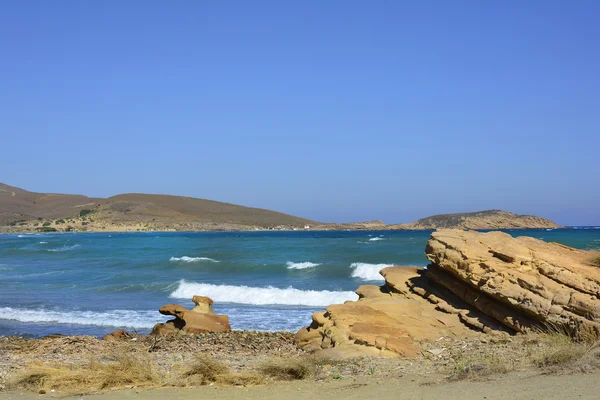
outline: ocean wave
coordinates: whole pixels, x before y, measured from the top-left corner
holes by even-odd
[[[317,267],[317,266],[321,265],[320,263],[304,262],[296,263],[289,261],[287,263],[287,269],[304,269]]]
[[[60,252],[69,251],[79,247],[81,246],[78,244],[73,244],[75,245],[67,246],[66,245],[59,248],[49,249],[46,251],[53,252]]]
[[[39,244],[46,244],[49,242],[44,241],[40,241]]]
[[[14,320],[22,322],[31,322],[84,325],[118,327],[140,329],[151,328],[157,323],[165,319],[158,311],[111,310],[103,312],[85,311],[60,311],[40,309],[17,309],[9,307],[0,307],[0,319],[9,320]]]
[[[270,287],[263,288],[257,287],[205,284],[192,282],[188,282],[181,280],[177,289],[169,295],[173,298],[191,299],[195,295],[207,296],[217,302],[237,303],[241,304],[264,305],[281,305],[320,306],[342,303],[348,300],[357,300],[358,296],[354,292],[348,291],[326,291],[301,290],[290,287],[285,289]]]
[[[180,257],[171,257],[170,260],[172,262],[184,262],[188,263],[206,261],[212,262],[216,262],[218,263],[220,261],[211,258],[205,257],[195,257],[184,256]]]
[[[389,264],[380,264],[358,263],[352,263],[350,268],[354,269],[351,275],[352,277],[357,278],[368,281],[383,281],[384,279],[379,273],[382,269],[393,265]]]
[[[370,238],[369,241],[376,241],[387,240],[381,237],[373,237],[375,238]]]

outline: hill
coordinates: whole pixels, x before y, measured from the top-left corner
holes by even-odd
[[[536,216],[526,215],[518,215],[513,213],[500,210],[487,210],[485,211],[436,215],[420,219],[414,222],[406,224],[388,225],[389,229],[424,230],[431,230],[445,228],[469,229],[484,230],[502,229],[549,228],[558,228],[560,226],[550,220]]]
[[[71,216],[79,213],[81,209],[93,207],[97,206],[102,200],[79,195],[39,193],[30,192],[19,188],[0,183],[0,225],[8,225],[15,222],[31,220],[39,218],[46,219],[50,219],[61,218]]]
[[[504,211],[496,210],[430,216],[408,224],[387,225],[381,221],[373,221],[337,224],[321,223],[277,212],[203,199],[169,195],[129,193],[106,198],[93,198],[81,195],[36,193],[0,183],[0,226],[12,226],[9,230],[28,231],[42,230],[51,231],[79,230],[102,231],[147,231],[152,230],[169,231],[251,230],[256,229],[302,229],[307,225],[316,230],[431,230],[443,228],[476,229],[482,230],[522,228],[555,228],[560,227],[550,220],[530,215],[519,215]]]
[[[75,229],[102,231],[161,230],[231,230],[284,227],[291,228],[302,228],[306,225],[314,224],[314,221],[264,209],[252,208],[226,203],[202,199],[178,196],[146,194],[123,194],[104,199],[76,195],[35,193],[0,183],[0,225],[16,225],[20,228],[34,230],[42,228],[64,230],[68,227]]]

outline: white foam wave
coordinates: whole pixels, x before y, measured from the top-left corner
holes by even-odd
[[[369,241],[377,241],[386,240],[386,239],[379,237],[373,237],[375,238],[370,238]]]
[[[205,257],[195,257],[183,256],[181,257],[171,257],[170,260],[172,262],[184,262],[188,263],[205,261],[214,262],[218,262],[220,261],[211,258]]]
[[[17,309],[9,307],[2,307],[0,310],[0,319],[28,322],[86,325],[131,328],[140,329],[151,328],[157,323],[165,319],[156,310],[149,311],[119,310],[109,310],[104,312],[84,311],[60,311],[40,309]]]
[[[60,252],[69,251],[79,247],[81,246],[78,244],[74,244],[76,245],[66,246],[66,245],[62,247],[53,249],[49,249],[46,251],[53,252]]]
[[[358,296],[354,292],[348,291],[326,291],[301,290],[290,287],[285,289],[270,287],[262,288],[256,287],[225,285],[204,284],[180,280],[178,288],[169,296],[173,298],[191,299],[195,295],[200,295],[207,296],[217,302],[222,302],[246,304],[261,305],[282,305],[325,306],[342,303],[348,300],[357,300]]]
[[[27,236],[25,235],[20,234],[16,236],[19,238],[24,238]]]
[[[317,267],[317,266],[321,265],[320,263],[304,262],[296,263],[289,261],[287,263],[287,269],[304,269]]]
[[[351,276],[355,278],[359,278],[368,281],[383,281],[384,279],[379,273],[382,269],[393,265],[389,264],[380,264],[358,263],[352,263],[350,268],[354,269]]]
[[[49,243],[45,241],[41,241],[41,242],[38,243],[40,244],[45,244]]]

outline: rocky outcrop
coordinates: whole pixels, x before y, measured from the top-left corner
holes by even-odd
[[[312,325],[297,332],[295,341],[304,350],[325,353],[335,357],[349,357],[359,355],[381,355],[415,357],[420,353],[421,342],[434,341],[442,337],[466,338],[476,335],[503,335],[528,332],[545,327],[592,330],[600,333],[600,269],[585,264],[591,255],[587,252],[527,237],[514,238],[503,232],[480,233],[475,231],[443,230],[432,234],[426,248],[426,254],[431,263],[427,268],[403,267],[392,267],[381,270],[386,283],[381,287],[366,285],[358,288],[359,301],[329,306],[324,312],[313,313]]]
[[[436,215],[420,219],[414,222],[406,224],[390,225],[387,228],[394,229],[421,230],[448,229],[448,228],[463,229],[477,229],[482,230],[505,229],[533,229],[542,228],[546,229],[559,228],[560,226],[550,220],[536,216],[526,215],[519,215],[509,212],[498,210],[488,210],[484,211],[452,214],[444,214]]]
[[[372,355],[416,357],[420,352],[420,342],[436,340],[443,336],[456,337],[470,337],[484,332],[499,335],[506,330],[503,326],[487,317],[482,313],[472,309],[446,289],[432,284],[423,268],[407,267],[390,267],[380,271],[387,282],[381,287],[369,285],[358,287],[359,300],[330,306],[323,312],[314,313],[312,325],[297,332],[295,339],[299,347],[307,351],[317,351],[333,357],[345,358],[362,355]]]
[[[164,315],[172,315],[176,318],[165,323],[160,323],[154,326],[152,333],[160,335],[187,334],[196,334],[208,332],[223,332],[231,330],[227,316],[223,315],[217,315],[213,312],[212,307],[213,302],[211,298],[200,296],[194,296],[192,301],[197,305],[191,310],[177,304],[168,304],[160,308],[159,312]]]
[[[470,305],[515,331],[526,332],[537,326],[548,325],[600,329],[600,269],[586,264],[590,253],[555,243],[550,243],[529,237],[514,238],[508,234],[501,232],[478,233],[473,231],[443,230],[432,233],[426,249],[427,258],[432,262],[428,269],[428,276],[438,284],[446,287]]]

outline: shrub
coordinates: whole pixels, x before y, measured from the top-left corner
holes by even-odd
[[[51,225],[51,222],[47,221],[42,224],[43,227],[47,227]]]
[[[56,221],[55,224],[64,224],[65,222],[65,220],[64,219],[60,219]]]
[[[82,209],[84,210],[81,210],[79,215],[81,216],[79,217],[83,217],[87,215],[96,212],[93,210],[87,209]]]
[[[80,224],[83,226],[85,226],[89,224],[87,221],[85,221]]]
[[[65,229],[66,232],[70,232],[74,230],[74,229],[73,227],[69,225],[69,227],[68,225]]]
[[[36,229],[39,232],[57,232],[57,229],[53,227],[44,226]]]

